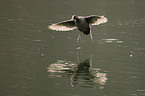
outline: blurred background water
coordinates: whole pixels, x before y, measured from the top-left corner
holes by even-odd
[[[145,7],[145,1],[143,0],[69,0],[2,0],[0,4],[0,46],[0,86],[0,96],[145,96],[145,43],[144,45],[145,37],[145,15],[144,11]],[[94,42],[91,41],[89,36],[83,35],[79,43],[77,43],[78,30],[74,30],[69,32],[58,32],[47,29],[47,26],[61,21],[70,19],[73,14],[82,16],[93,15],[105,15],[110,21],[106,23],[98,26],[92,26],[92,31],[94,39]]]

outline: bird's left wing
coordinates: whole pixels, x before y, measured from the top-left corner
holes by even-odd
[[[91,25],[97,25],[108,22],[108,19],[107,18],[103,16],[92,15],[90,16],[85,17],[86,21]]]
[[[77,27],[74,22],[73,20],[66,20],[68,21],[64,21],[54,24],[53,24],[47,27],[50,28],[48,29],[59,31],[67,31],[72,30],[77,28]]]

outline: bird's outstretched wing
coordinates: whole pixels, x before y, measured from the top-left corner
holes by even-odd
[[[107,18],[103,16],[92,15],[90,16],[85,17],[86,21],[91,25],[97,25],[108,22],[108,19]]]
[[[77,27],[74,22],[73,20],[66,20],[68,21],[64,21],[54,24],[53,24],[47,27],[50,28],[48,29],[59,31],[67,31],[72,30],[77,28]]]

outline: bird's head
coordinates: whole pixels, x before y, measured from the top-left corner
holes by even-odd
[[[78,19],[78,16],[77,15],[73,15],[72,18],[74,20]]]

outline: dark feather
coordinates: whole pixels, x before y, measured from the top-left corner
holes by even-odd
[[[92,24],[100,18],[100,16],[94,15],[90,15],[92,16],[88,16],[85,18],[88,23],[91,24]]]
[[[56,24],[58,25],[65,26],[71,28],[76,27],[76,26],[73,20],[66,20],[68,21],[63,21]]]

